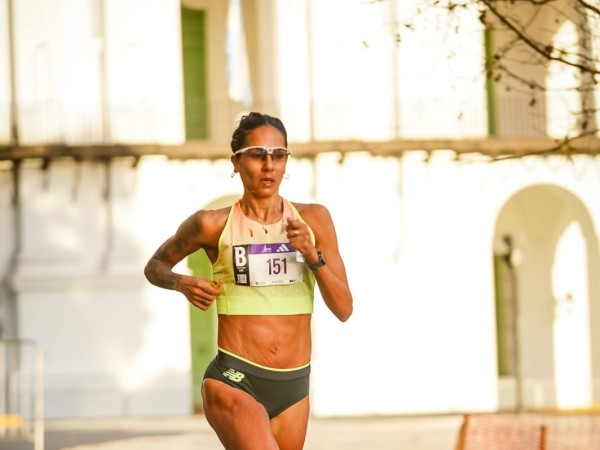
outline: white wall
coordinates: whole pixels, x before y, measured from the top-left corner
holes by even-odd
[[[278,68],[277,96],[280,100],[284,116],[299,124],[290,131],[296,141],[349,139],[378,141],[400,138],[430,138],[481,137],[487,134],[486,103],[483,70],[483,34],[477,11],[470,9],[457,12],[454,19],[435,12],[436,8],[425,8],[423,13],[415,14],[417,1],[395,0],[380,2],[366,2],[359,0],[312,1],[296,2],[278,1],[277,52],[273,59]],[[407,23],[415,24],[414,29],[408,30]]]
[[[120,142],[133,143],[180,143],[184,140],[179,4],[177,0],[150,1],[36,0],[13,1],[14,9],[16,88],[19,111],[20,138],[22,144],[56,143],[87,144]],[[0,74],[0,110],[3,115],[9,95],[7,50]],[[4,0],[0,5],[0,23],[7,24],[6,5]],[[0,37],[0,48],[8,50],[8,35],[4,32]],[[6,130],[0,129],[0,138],[7,143]]]
[[[340,174],[331,168],[327,172],[331,197],[323,187],[319,199],[333,208],[355,298],[355,314],[347,324],[337,324],[320,309],[315,316],[316,330],[313,409],[318,415],[340,414],[438,412],[462,410],[493,410],[498,406],[492,257],[494,232],[498,211],[504,200],[522,187],[542,183],[569,185],[570,192],[581,199],[600,188],[600,180],[593,170],[599,163],[586,158],[576,159],[572,165],[560,163],[560,159],[530,159],[495,164],[454,162],[443,152],[435,153],[428,163],[420,152],[405,154],[402,161],[382,161],[362,155],[347,156]],[[573,170],[583,164],[590,168],[574,182]],[[536,334],[532,328],[527,341],[532,342]],[[588,210],[597,210],[597,204],[587,203]]]

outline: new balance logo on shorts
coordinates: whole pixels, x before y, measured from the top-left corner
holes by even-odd
[[[223,376],[231,380],[238,383],[242,381],[245,376],[244,374],[233,369],[228,369],[227,371],[223,372]]]

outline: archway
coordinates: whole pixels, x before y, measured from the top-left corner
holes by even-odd
[[[595,273],[600,269],[600,260],[597,235],[589,213],[579,198],[563,188],[551,185],[535,185],[519,191],[508,200],[499,213],[494,236],[499,388],[499,408],[513,410],[552,408],[564,409],[590,407],[594,402],[594,375],[600,375],[598,329],[600,325],[600,291]]]

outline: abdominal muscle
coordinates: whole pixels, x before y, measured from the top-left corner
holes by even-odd
[[[279,315],[267,316],[245,315],[219,315],[218,324],[218,347],[260,365],[272,368],[281,369],[295,368],[303,366],[310,362],[311,344],[310,314],[303,314],[299,315]]]

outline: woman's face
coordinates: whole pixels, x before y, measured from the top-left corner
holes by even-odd
[[[275,154],[265,154],[259,149],[251,149],[231,158],[235,171],[239,173],[244,186],[244,191],[258,198],[265,198],[278,194],[279,187],[285,172],[288,157]],[[284,148],[285,144],[284,137],[279,130],[269,125],[264,125],[253,130],[247,135],[243,146],[246,148],[255,146],[273,148],[279,147]]]

